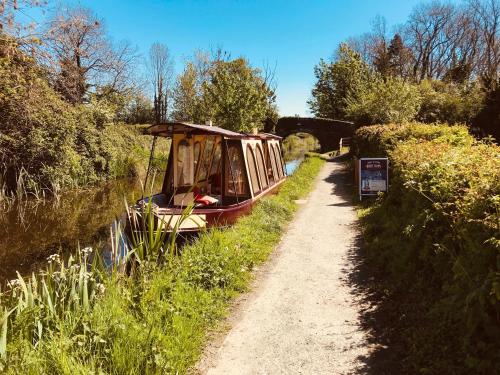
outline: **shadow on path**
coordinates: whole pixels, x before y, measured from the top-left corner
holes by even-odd
[[[370,347],[369,354],[358,359],[364,365],[353,374],[364,375],[391,375],[402,374],[401,359],[397,357],[398,350],[395,350],[390,337],[398,333],[391,329],[391,320],[384,312],[386,306],[392,303],[382,293],[378,292],[377,276],[370,268],[363,255],[361,228],[356,224],[356,229],[357,234],[350,248],[343,272],[343,280],[348,285],[352,298],[352,303],[358,306],[360,326],[367,339],[366,345]],[[340,196],[345,202],[329,205],[333,206],[354,206],[356,197],[353,191],[354,184],[352,175],[346,168],[339,172],[334,172],[324,180],[332,184],[332,190],[331,194]],[[331,161],[336,163],[340,161]]]

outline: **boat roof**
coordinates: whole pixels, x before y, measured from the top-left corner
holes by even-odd
[[[174,133],[186,133],[188,132],[192,134],[207,134],[220,135],[227,139],[282,139],[279,136],[267,133],[251,134],[235,132],[216,126],[194,124],[183,122],[173,122],[169,123],[157,124],[151,126],[146,129],[147,134],[163,137],[170,137]]]

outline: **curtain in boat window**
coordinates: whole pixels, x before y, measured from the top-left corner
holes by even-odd
[[[183,139],[178,143],[177,154],[177,176],[178,186],[192,185],[193,183],[192,172],[191,174],[192,169],[191,150],[191,146],[187,140]]]
[[[275,181],[279,179],[279,175],[276,167],[276,163],[274,153],[272,146],[272,144],[268,144],[268,154],[267,152],[268,160],[268,165],[270,166],[271,170],[269,174],[270,178],[270,181],[274,182]]]
[[[240,149],[241,145],[228,145],[228,149],[227,156],[225,172],[227,177],[226,180],[226,194],[234,196],[247,196],[250,194],[248,192],[245,166],[242,155]]]
[[[218,173],[220,169],[221,153],[221,143],[219,142],[215,144],[215,149],[211,166],[210,175],[211,176],[212,176]]]
[[[197,175],[199,167],[200,167],[200,162],[201,148],[201,144],[198,140],[194,145],[194,170],[195,176]]]
[[[284,177],[283,168],[280,154],[278,150],[278,146],[276,145],[275,145],[272,147],[274,152],[276,165],[278,172],[280,178]]]
[[[250,145],[247,145],[246,153],[249,171],[252,187],[252,189],[254,193],[255,194],[260,193],[261,189],[260,183],[257,171],[257,167],[256,162],[252,148]]]
[[[256,152],[257,162],[260,180],[260,184],[262,189],[266,189],[268,185],[267,174],[266,168],[265,167],[264,160],[262,152],[260,145],[256,145]]]
[[[206,180],[207,176],[210,169],[210,165],[215,144],[215,136],[207,136],[206,138],[204,150],[202,160],[201,158],[200,170],[198,174],[198,181],[202,181]]]

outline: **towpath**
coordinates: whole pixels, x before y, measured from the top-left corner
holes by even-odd
[[[317,179],[315,188],[303,204],[271,260],[260,270],[252,292],[243,297],[233,313],[229,323],[232,328],[208,348],[198,366],[200,372],[211,375],[224,374],[364,374],[365,362],[370,350],[367,336],[360,322],[360,312],[362,304],[353,284],[349,280],[355,266],[353,261],[358,235],[356,224],[356,214],[344,185],[348,180],[340,162],[326,162]]]

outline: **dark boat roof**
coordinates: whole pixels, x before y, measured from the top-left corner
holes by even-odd
[[[281,137],[268,133],[250,134],[235,132],[215,126],[203,125],[180,122],[170,122],[172,123],[156,124],[147,128],[147,133],[154,136],[169,137],[174,133],[184,133],[189,132],[193,134],[211,134],[223,136],[224,138],[231,139],[281,139]]]

